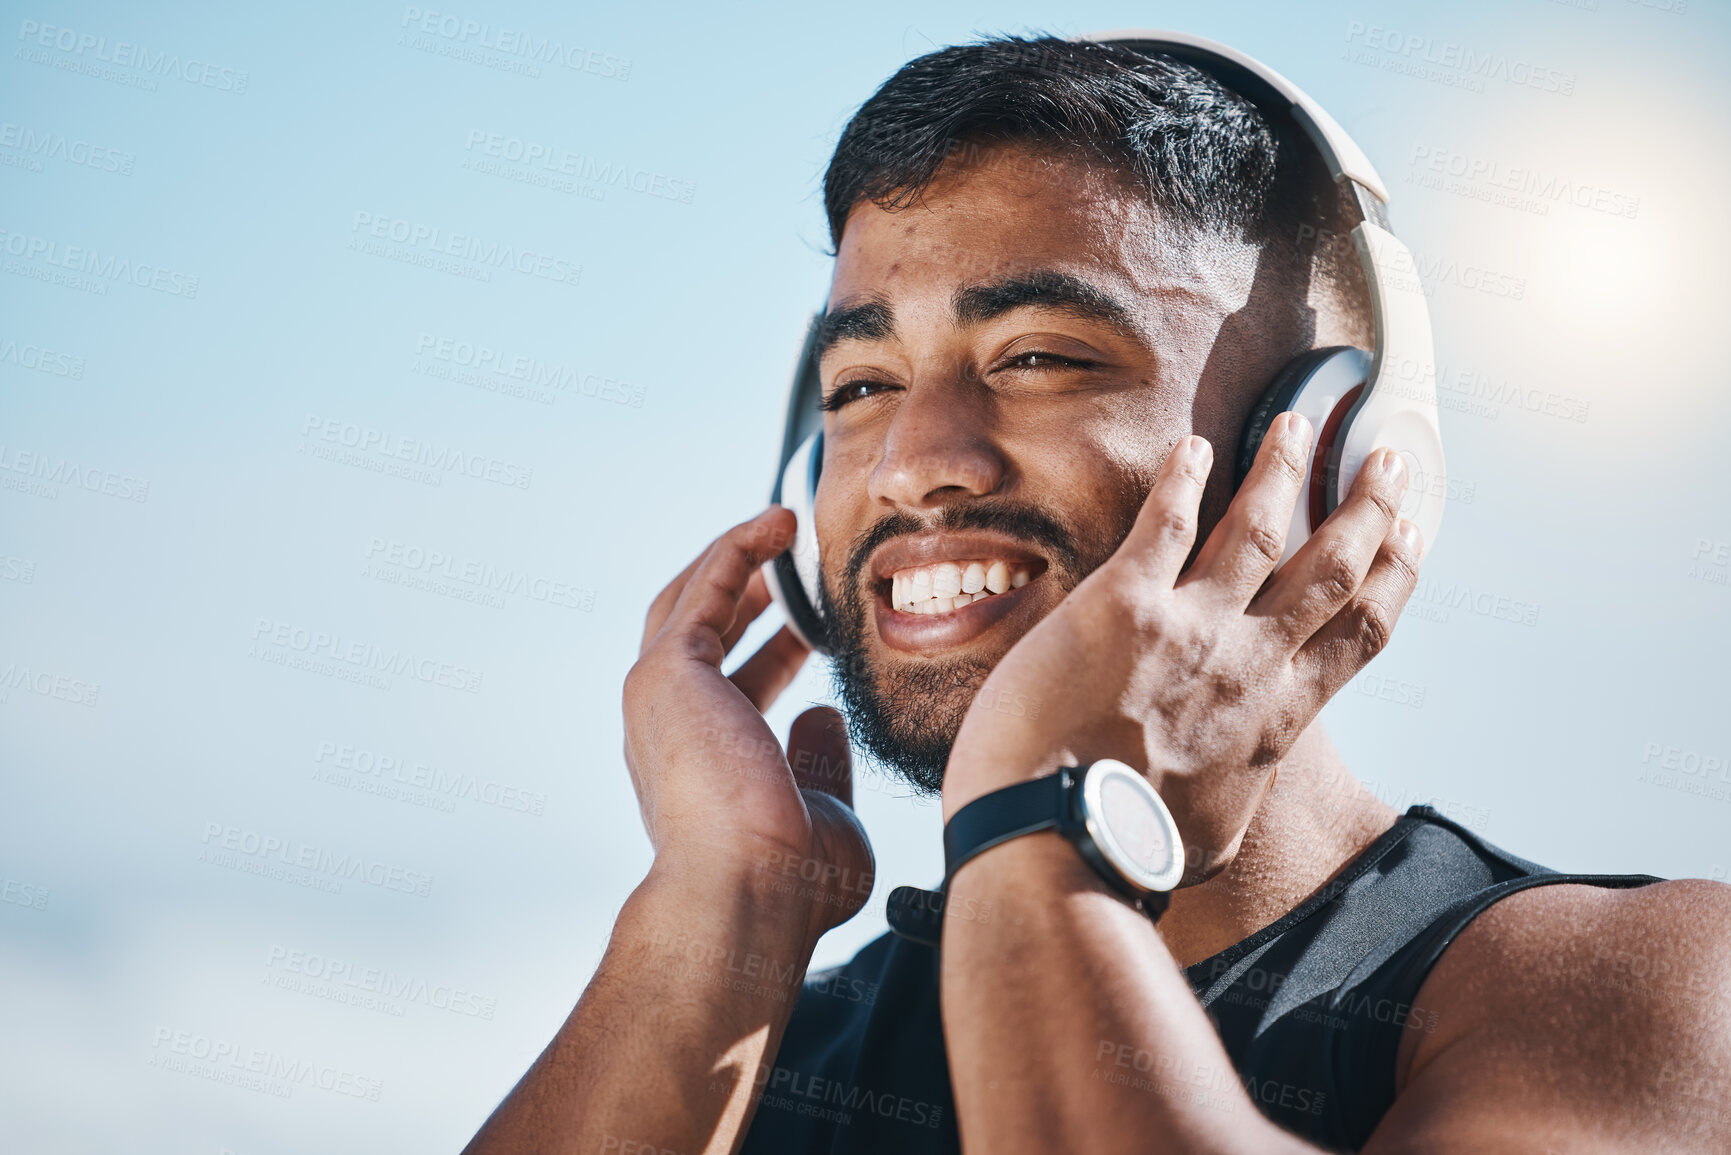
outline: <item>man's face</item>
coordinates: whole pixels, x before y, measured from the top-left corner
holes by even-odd
[[[1000,657],[1123,541],[1164,457],[1181,437],[1198,432],[1216,447],[1216,465],[1203,506],[1204,533],[1225,508],[1238,432],[1253,400],[1292,351],[1308,344],[1289,293],[1272,295],[1258,279],[1256,248],[1209,237],[1174,242],[1141,195],[1097,164],[1000,151],[985,162],[942,172],[920,201],[894,212],[865,203],[853,209],[840,240],[820,372],[829,409],[815,515],[838,680],[855,735],[870,753],[924,791],[938,790],[950,746],[982,682]],[[1037,702],[1015,702],[1000,709],[1037,709]]]

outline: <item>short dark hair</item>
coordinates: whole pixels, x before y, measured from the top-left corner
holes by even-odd
[[[850,211],[863,200],[894,210],[915,202],[948,159],[978,156],[980,147],[1021,146],[1042,152],[1077,155],[1111,167],[1144,193],[1165,222],[1291,250],[1293,262],[1319,255],[1327,265],[1340,253],[1301,254],[1301,226],[1309,224],[1322,236],[1341,236],[1338,192],[1314,150],[1295,142],[1291,126],[1276,126],[1254,104],[1196,68],[1164,54],[1144,53],[1122,45],[1052,38],[998,37],[929,53],[904,65],[862,106],[844,130],[825,175],[824,196],[832,243],[838,246]],[[1335,282],[1343,270],[1324,269],[1321,275]]]

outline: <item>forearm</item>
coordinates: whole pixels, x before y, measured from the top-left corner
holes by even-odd
[[[1221,1042],[1152,923],[1104,887],[1070,845],[1051,832],[1016,839],[981,856],[958,873],[951,886],[951,909],[971,909],[988,902],[1003,915],[986,922],[947,918],[941,953],[942,1008],[945,1037],[964,1149],[995,1154],[1062,1150],[1101,1152],[1245,1153],[1318,1152],[1263,1118],[1242,1087]]]
[[[749,1122],[760,1065],[774,1057],[811,955],[806,913],[769,883],[768,873],[729,882],[708,871],[674,872],[658,868],[638,887],[622,909],[601,964],[577,1005],[551,1043],[471,1142],[468,1153],[593,1152],[667,1149],[684,1153],[732,1151]]]

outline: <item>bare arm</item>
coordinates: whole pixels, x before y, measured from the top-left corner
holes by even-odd
[[[564,1026],[467,1147],[471,1153],[579,1152],[726,1152],[736,1149],[752,1116],[759,1073],[774,1056],[818,936],[860,909],[872,888],[872,856],[852,808],[847,736],[834,710],[810,709],[795,722],[786,755],[760,714],[797,672],[809,651],[784,629],[728,678],[719,672],[723,658],[770,600],[757,567],[791,540],[793,516],[775,508],[722,536],[663,591],[649,611],[642,651],[624,686],[625,753],[655,856],[654,866],[623,907],[600,966]]]
[[[995,917],[986,923],[948,919],[942,949],[943,1018],[964,1149],[971,1152],[1164,1152],[1275,1155],[1321,1150],[1290,1135],[1263,1116],[1241,1085],[1226,1050],[1151,922],[1109,891],[1061,837],[1048,833],[1017,838],[971,861],[952,882],[952,909],[967,909],[968,899],[992,902]]]
[[[471,1152],[588,1152],[629,1150],[730,1151],[750,1121],[755,1073],[777,1048],[812,949],[805,939],[806,914],[763,885],[770,876],[704,879],[653,870],[622,909],[600,968],[552,1042],[467,1148]]]

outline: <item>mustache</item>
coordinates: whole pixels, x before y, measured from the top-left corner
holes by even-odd
[[[859,535],[849,547],[845,569],[844,597],[857,597],[861,577],[877,549],[898,537],[942,531],[983,531],[996,532],[1034,544],[1046,555],[1052,572],[1068,587],[1083,576],[1080,552],[1074,535],[1056,518],[1037,507],[999,499],[979,498],[940,507],[930,519],[903,512],[888,514]]]

